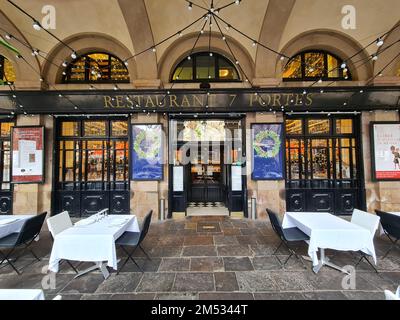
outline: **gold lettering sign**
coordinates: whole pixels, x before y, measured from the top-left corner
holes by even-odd
[[[282,93],[260,94],[256,95],[252,93],[247,94],[220,94],[207,96],[206,94],[197,94],[167,95],[134,95],[130,100],[121,95],[109,96],[103,96],[104,108],[111,109],[130,109],[136,106],[143,106],[146,108],[168,107],[173,108],[187,108],[204,107],[206,102],[211,107],[224,107],[247,106],[248,108],[264,106],[278,107],[283,106],[311,106],[313,103],[313,94],[304,95],[295,93]]]

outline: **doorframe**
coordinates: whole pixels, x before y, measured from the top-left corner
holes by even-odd
[[[365,178],[364,165],[363,150],[362,127],[362,114],[340,114],[337,116],[333,115],[331,116],[309,113],[311,114],[292,115],[284,114],[284,127],[285,145],[288,137],[286,133],[286,120],[295,119],[302,119],[303,123],[303,128],[307,129],[304,121],[307,119],[328,119],[332,121],[335,119],[353,119],[353,128],[354,132],[352,138],[355,139],[356,145],[356,155],[357,185],[357,191],[356,196],[359,209],[366,210],[366,201]],[[287,163],[286,151],[285,154],[285,190],[286,194],[290,190],[297,190],[295,189],[291,189],[287,187],[288,180]],[[326,135],[320,136],[316,134],[314,138],[303,132],[302,137],[307,136],[307,139],[312,138],[319,139],[317,138],[325,139]],[[329,133],[330,139],[332,139],[335,135],[331,132]],[[288,206],[288,198],[286,197],[285,201]],[[311,189],[296,189],[299,190],[313,190]],[[297,139],[296,135],[291,139]]]
[[[173,209],[173,168],[174,166],[172,162],[174,156],[172,153],[172,147],[173,141],[171,126],[173,120],[194,120],[198,121],[205,120],[224,120],[235,119],[241,122],[242,136],[242,160],[245,161],[241,164],[247,166],[246,151],[246,113],[213,113],[212,114],[202,113],[173,114],[168,114],[168,164],[168,210],[167,219],[173,219]],[[247,176],[242,174],[242,183],[243,187],[242,190],[243,212],[244,217],[248,218],[248,206],[247,202],[248,198],[247,191]],[[184,192],[185,217],[187,217],[187,191]],[[231,216],[231,211],[228,204],[229,216]]]
[[[53,155],[52,163],[53,161],[52,168],[51,199],[50,208],[50,217],[58,214],[62,212],[56,213],[57,192],[58,174],[58,165],[59,157],[58,148],[60,140],[58,134],[59,130],[59,126],[62,121],[66,121],[99,120],[127,120],[128,126],[128,137],[127,141],[128,145],[128,163],[127,182],[129,195],[131,192],[131,115],[89,115],[90,117],[82,115],[75,116],[61,115],[53,118],[53,142],[52,157]],[[80,130],[84,130],[81,127]],[[80,213],[80,218],[82,215]]]

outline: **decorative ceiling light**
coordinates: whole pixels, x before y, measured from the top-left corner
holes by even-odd
[[[12,39],[12,35],[8,34],[6,34],[5,37],[6,39],[11,40]]]
[[[229,24],[226,26],[226,30],[229,31],[231,26]]]
[[[378,38],[376,41],[376,45],[379,47],[383,46],[384,42],[385,41],[381,38]]]
[[[68,65],[66,61],[63,61],[62,65],[64,68],[68,66],[66,65]]]
[[[15,100],[16,96],[14,93],[12,96]]]
[[[125,66],[128,66],[129,64],[127,60],[124,61]]]
[[[381,72],[377,75],[380,77],[384,76],[383,75],[383,73]]]
[[[190,55],[186,58],[189,60],[191,60],[191,56]]]
[[[322,83],[323,81],[324,80],[320,79],[319,78],[318,83]]]
[[[64,70],[62,73],[64,76],[67,75],[67,74]]]
[[[156,52],[156,47],[152,47],[152,52]]]
[[[324,90],[322,89],[321,88],[320,93],[324,93]]]
[[[226,39],[225,35],[224,37],[223,35],[222,40],[225,41]]]
[[[213,55],[212,51],[211,53],[210,51],[209,56],[212,57]]]
[[[372,56],[372,60],[375,61],[379,60],[378,59],[378,55],[377,54],[373,54]]]
[[[303,92],[303,95],[306,95],[307,93],[307,91],[305,89]]]
[[[235,4],[238,5],[241,3],[241,0],[235,0]]]
[[[33,27],[36,31],[40,31],[41,30],[41,26],[39,22],[35,20],[33,23],[32,27],[33,25]]]
[[[75,51],[74,50],[71,54],[71,58],[74,59],[78,58],[77,57],[77,55]]]
[[[39,50],[37,49],[33,49],[31,54],[33,55],[31,56],[38,56],[39,54]]]
[[[116,91],[119,89],[117,85],[116,86],[115,84],[113,89]]]
[[[280,59],[282,62],[285,58],[285,56],[281,55],[280,58]]]
[[[189,1],[188,8],[189,11],[193,9],[193,4],[190,2]]]
[[[363,93],[365,91],[361,90],[360,89],[360,93]]]
[[[257,42],[255,40],[252,42],[252,46],[255,47],[257,46]]]
[[[61,98],[62,96],[62,94],[57,95]]]
[[[342,70],[343,69],[346,69],[347,66],[345,62],[344,61],[341,65]]]
[[[182,37],[183,35],[182,31],[181,30],[178,34],[179,37]]]

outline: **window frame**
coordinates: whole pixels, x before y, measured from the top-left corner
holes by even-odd
[[[183,63],[187,62],[189,56],[187,56],[176,64],[170,76],[170,83],[191,83],[214,82],[224,83],[231,82],[235,82],[239,83],[242,82],[239,70],[237,69],[235,65],[231,60],[224,56],[216,52],[212,52],[213,56],[211,57],[209,56],[209,52],[201,51],[203,52],[198,52],[190,55],[191,59],[190,60],[192,67],[192,79],[190,80],[173,79],[176,72],[178,68],[180,68]],[[208,79],[197,79],[197,58],[205,56],[214,59],[214,68],[215,78]],[[219,79],[219,72],[220,69],[219,64],[219,59],[224,59],[230,66],[234,68],[238,76],[238,79]]]
[[[85,84],[106,83],[104,84],[111,83],[130,83],[131,78],[130,75],[129,70],[121,59],[114,55],[107,52],[97,51],[90,51],[92,52],[87,52],[79,56],[75,59],[71,61],[65,69],[66,75],[62,75],[62,83],[69,84]],[[103,54],[108,55],[108,68],[107,72],[109,79],[107,80],[90,80],[90,70],[91,66],[90,64],[90,60],[94,60],[88,56],[93,54]],[[112,58],[117,59],[126,70],[128,74],[129,78],[128,80],[112,80],[111,77]],[[79,80],[71,80],[71,69],[75,63],[81,59],[85,57],[85,63],[84,70],[85,78],[83,81]],[[101,67],[98,68],[102,69]]]
[[[332,53],[327,51],[321,50],[305,50],[307,51],[302,51],[296,54],[292,57],[289,60],[286,64],[283,69],[282,76],[282,80],[285,82],[313,81],[321,79],[324,81],[352,81],[352,74],[347,65],[348,72],[347,70],[348,79],[344,79],[343,70],[340,66],[344,60]],[[314,77],[306,77],[305,54],[316,53],[324,55],[324,66],[327,67],[328,65],[328,54],[336,59],[337,59],[338,63],[339,77],[329,77],[326,69],[324,70],[324,74],[322,77],[318,76]],[[289,63],[298,57],[300,55],[301,63],[301,74],[302,74],[301,78],[284,78],[283,75],[284,72]]]

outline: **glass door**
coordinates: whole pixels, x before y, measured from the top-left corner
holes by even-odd
[[[88,120],[70,121],[59,121],[58,162],[56,193],[56,211],[60,212],[65,210],[76,215],[90,215],[107,207],[112,214],[129,214],[129,169],[128,146],[128,120]]]

